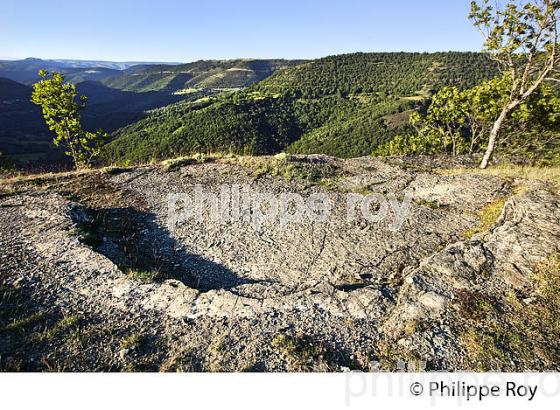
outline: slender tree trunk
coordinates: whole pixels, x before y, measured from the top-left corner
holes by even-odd
[[[504,107],[500,115],[494,124],[490,133],[487,150],[486,151],[480,166],[481,169],[485,169],[488,167],[490,159],[491,159],[496,146],[497,139],[500,131],[510,111],[511,111],[509,105]]]
[[[472,131],[472,132],[469,150],[469,155],[471,155],[473,154],[475,145],[478,139],[478,130],[477,132],[476,129]]]
[[[77,153],[75,148],[71,141],[70,143],[69,141],[69,146],[71,153],[72,158],[74,163],[74,167],[77,171],[80,167],[79,166]],[[68,140],[70,140],[69,137]]]

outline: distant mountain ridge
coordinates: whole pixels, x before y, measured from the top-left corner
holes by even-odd
[[[171,66],[167,65],[133,66],[114,76],[103,79],[102,82],[110,87],[124,90],[141,92],[146,91],[158,91],[177,92],[195,89],[240,89],[267,78],[278,71],[298,65],[306,60],[291,60],[273,59],[269,60],[247,59],[237,59],[235,60],[201,60],[190,63]]]
[[[0,77],[6,78],[26,84],[29,84],[39,79],[37,74],[40,69],[45,69],[51,71],[60,71],[64,73],[70,81],[77,82],[89,80],[98,81],[106,77],[119,75],[121,71],[140,65],[144,67],[155,64],[164,64],[155,62],[119,62],[88,60],[48,59],[41,59],[32,57],[21,60],[0,60]],[[171,65],[176,63],[165,63]]]
[[[177,62],[150,62],[132,61],[120,62],[100,60],[83,60],[61,59],[49,59],[44,61],[50,61],[61,64],[69,68],[82,68],[95,67],[108,68],[118,70],[124,70],[134,66],[144,65],[142,66],[151,65],[177,65],[183,63]]]
[[[35,58],[29,58],[22,60],[0,60],[0,77],[10,79],[28,85],[38,80],[38,71],[42,69],[64,73],[68,81],[77,83],[85,81],[99,81],[112,88],[133,92],[156,91],[175,92],[188,89],[215,88],[228,89],[237,89],[242,88],[264,79],[279,70],[291,67],[305,62],[305,60],[262,59],[208,60],[201,60],[189,63],[125,62],[118,62],[87,60],[46,60]]]

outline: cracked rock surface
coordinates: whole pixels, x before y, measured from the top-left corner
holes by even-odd
[[[335,166],[340,176],[330,185],[255,173],[253,169],[226,160],[187,165],[166,171],[150,166],[71,176],[56,181],[25,184],[0,199],[0,233],[3,312],[11,311],[24,322],[15,330],[14,320],[1,316],[0,362],[5,369],[55,370],[324,371],[393,369],[397,360],[419,359],[428,369],[471,370],[456,317],[456,302],[465,291],[501,296],[514,292],[528,292],[536,266],[560,249],[560,208],[557,195],[544,184],[465,174],[453,176],[371,158],[340,160],[319,156],[318,166]],[[306,199],[317,194],[325,195],[333,206],[327,219],[319,222],[306,218],[283,225],[276,219],[253,225],[250,212],[237,220],[216,221],[209,214],[209,201],[202,208],[202,218],[188,218],[169,225],[169,195],[183,193],[194,198],[196,185],[218,198],[223,187],[247,187],[252,195],[265,193],[276,197],[295,193]],[[394,229],[395,208],[388,205],[386,219],[348,218],[348,196],[359,202],[378,194],[397,203],[410,202],[399,229]],[[479,223],[479,212],[500,199],[504,207],[490,229],[467,238],[464,233]],[[501,369],[523,370],[521,364],[504,363]],[[558,360],[551,363],[536,362],[535,367],[557,368]],[[66,328],[60,325],[69,316],[76,322]],[[27,324],[26,317],[42,316]],[[148,271],[150,280],[138,276]],[[299,161],[318,161],[303,156]]]

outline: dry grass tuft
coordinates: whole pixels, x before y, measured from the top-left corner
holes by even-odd
[[[465,360],[469,370],[486,371],[510,371],[515,368],[527,371],[558,370],[560,343],[557,335],[560,334],[560,319],[558,315],[560,308],[560,254],[554,254],[537,266],[533,274],[534,287],[529,298],[510,291],[497,303],[493,304],[481,295],[460,298],[459,303],[461,317],[467,320],[467,326],[459,338],[466,352]]]
[[[457,168],[442,170],[441,173],[447,175],[461,175],[465,174],[486,175],[512,179],[522,179],[530,181],[538,180],[550,183],[556,191],[560,193],[560,166],[548,167],[543,167],[521,166],[506,164],[485,169],[471,168]]]
[[[250,156],[236,157],[227,161],[251,170],[254,178],[259,178],[265,175],[269,175],[291,181],[299,181],[313,185],[321,185],[327,187],[333,187],[342,176],[342,172],[336,165],[327,163],[314,163],[292,157],[286,154],[282,153],[273,157],[267,156]]]
[[[506,198],[500,198],[485,206],[479,213],[480,221],[478,225],[474,227],[469,229],[462,234],[465,239],[470,239],[477,234],[489,231],[495,224],[499,218],[502,212],[506,202]]]

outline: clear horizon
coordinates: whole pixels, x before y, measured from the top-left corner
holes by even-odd
[[[313,59],[330,55],[358,52],[397,52],[480,51],[483,40],[467,19],[469,2],[450,2],[446,0],[427,0],[423,2],[408,0],[393,3],[352,0],[343,3],[335,1],[303,1],[286,0],[280,5],[244,0],[234,3],[217,0],[211,4],[190,4],[177,0],[160,0],[156,6],[148,0],[125,0],[118,2],[103,0],[86,4],[57,0],[46,3],[36,0],[26,1],[8,0],[0,19],[0,59],[17,60],[27,58],[87,60],[127,62],[186,62],[211,59],[218,60],[241,58],[257,58]]]

